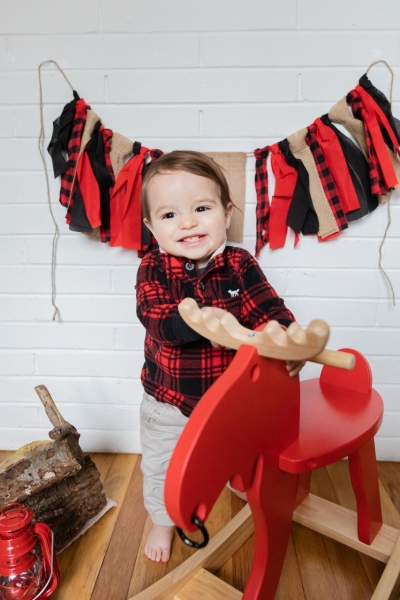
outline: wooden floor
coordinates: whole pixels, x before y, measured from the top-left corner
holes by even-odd
[[[99,470],[107,496],[118,502],[118,507],[111,510],[83,536],[60,554],[62,581],[51,600],[126,600],[149,586],[178,565],[193,552],[176,537],[173,543],[173,557],[167,565],[153,563],[143,556],[143,542],[150,525],[142,500],[142,478],[140,468],[140,456],[121,454],[91,454]],[[294,523],[292,534],[276,600],[369,600],[384,568],[383,564]],[[342,462],[314,472],[311,492],[355,510],[346,462]],[[400,529],[400,463],[380,462],[379,466],[384,522]],[[244,545],[217,573],[220,578],[242,591],[251,565],[254,539],[250,538]],[[208,531],[213,535],[243,507],[245,503],[226,489],[222,493],[207,522]],[[0,452],[0,463],[10,453]]]

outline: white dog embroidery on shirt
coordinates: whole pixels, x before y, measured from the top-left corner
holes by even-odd
[[[228,290],[229,294],[230,292],[231,297],[234,297],[239,296],[239,289],[235,290]]]

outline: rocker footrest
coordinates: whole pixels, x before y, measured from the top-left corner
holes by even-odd
[[[312,494],[309,494],[293,513],[293,520],[298,523],[349,546],[382,562],[387,563],[394,550],[397,541],[400,535],[400,531],[387,525],[383,524],[372,544],[370,545],[365,544],[358,539],[357,528],[357,513],[334,503],[330,502]]]
[[[209,572],[203,569],[201,569],[175,596],[174,600],[203,600],[207,597],[207,600],[241,600],[243,594],[228,584]]]

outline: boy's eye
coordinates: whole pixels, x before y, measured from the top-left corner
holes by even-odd
[[[174,217],[174,213],[173,212],[169,212],[169,213],[164,214],[162,218],[165,219],[169,219]]]
[[[202,205],[196,208],[197,213],[198,212],[201,212],[209,210],[209,207],[204,205]]]

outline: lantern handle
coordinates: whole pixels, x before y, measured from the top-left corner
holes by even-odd
[[[40,539],[43,556],[43,559],[50,558],[50,572],[45,584],[41,589],[31,600],[37,600],[40,598],[46,598],[50,597],[50,594],[43,596],[44,592],[54,583],[54,578],[55,576],[57,586],[59,579],[59,570],[55,555],[54,546],[54,532],[42,523],[35,523],[34,528],[35,533]],[[51,594],[55,588],[51,590]]]
[[[18,508],[18,509],[22,509],[23,508],[21,503],[17,502],[11,502],[7,504],[5,504],[1,507],[0,514],[5,514],[8,519],[9,517],[7,514],[10,510]]]
[[[54,548],[54,535],[52,531],[51,532],[51,539],[52,543],[51,548],[51,564],[50,573],[45,585],[41,588],[39,592],[31,599],[33,600],[37,600],[41,597],[43,593],[48,587],[50,583],[53,576],[53,570]]]

